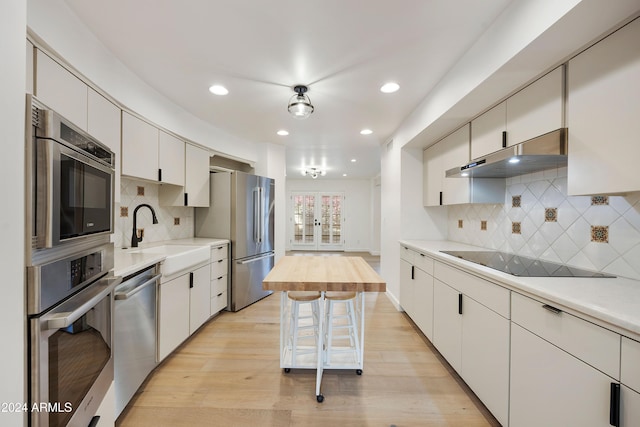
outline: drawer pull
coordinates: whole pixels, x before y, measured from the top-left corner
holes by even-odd
[[[610,392],[610,425],[617,427],[619,427],[620,423],[620,384],[612,382]]]
[[[411,279],[414,280],[415,278],[415,268],[412,264],[411,269]]]
[[[555,314],[561,314],[562,312],[563,311],[555,307],[551,306],[547,304],[544,304],[542,307],[547,310]]]
[[[216,296],[219,297],[223,295],[222,291],[221,293],[220,293]]]
[[[458,298],[458,312],[461,316],[463,313],[463,308],[462,310],[463,300],[463,294],[461,293],[459,293]]]

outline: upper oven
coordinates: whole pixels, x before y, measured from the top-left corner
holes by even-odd
[[[28,197],[30,220],[31,248],[36,249],[54,248],[67,242],[87,236],[113,233],[113,211],[112,207],[114,187],[115,161],[114,153],[107,147],[52,110],[43,105],[36,98],[30,97],[30,125],[27,130],[31,133],[29,185],[30,193]]]

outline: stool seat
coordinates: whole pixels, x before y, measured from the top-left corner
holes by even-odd
[[[289,291],[287,294],[288,298],[295,301],[312,301],[320,298],[321,294],[317,291]]]
[[[357,296],[355,292],[326,292],[325,295],[325,299],[327,300],[344,301],[348,300],[353,299]]]

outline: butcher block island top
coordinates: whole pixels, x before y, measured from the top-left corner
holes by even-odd
[[[386,284],[383,280],[363,258],[359,257],[327,256],[285,256],[279,260],[263,281],[263,289],[277,291],[334,291],[357,292],[386,292]]]

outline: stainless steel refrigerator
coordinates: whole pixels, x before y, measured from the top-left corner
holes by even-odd
[[[210,208],[195,208],[195,236],[202,237],[225,238],[231,240],[231,275],[228,306],[228,310],[237,311],[263,298],[272,292],[262,290],[262,281],[274,265],[274,179],[234,171],[232,172],[211,172],[210,177]]]

